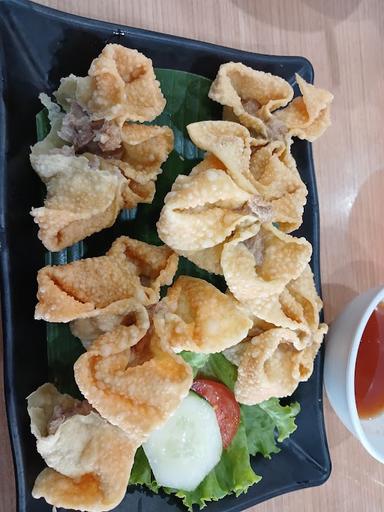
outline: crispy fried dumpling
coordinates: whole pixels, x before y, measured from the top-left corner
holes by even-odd
[[[94,233],[111,226],[122,208],[133,208],[139,203],[150,203],[154,198],[156,177],[161,171],[161,166],[167,158],[173,146],[173,133],[170,128],[155,126],[127,125],[119,129],[122,133],[121,151],[119,155],[109,156],[102,152],[95,154],[86,152],[81,155],[75,155],[75,146],[66,145],[57,134],[58,123],[62,123],[62,117],[53,118],[51,131],[45,139],[33,146],[30,159],[32,166],[47,187],[47,195],[43,208],[33,208],[31,213],[39,227],[39,236],[46,248],[52,251],[58,251],[75,243]],[[51,108],[53,117],[58,114]]]
[[[58,251],[75,243],[94,233],[110,226],[114,223],[123,205],[122,195],[125,185],[125,181],[117,168],[107,171],[100,170],[96,171],[90,167],[88,160],[83,157],[59,155],[48,155],[47,159],[39,158],[40,168],[45,171],[47,192],[43,207],[37,208],[32,208],[31,213],[39,227],[38,236],[49,251]],[[46,160],[47,166],[43,166]]]
[[[294,345],[296,349],[300,350],[312,343],[312,335],[321,327],[319,323],[319,314],[322,308],[322,302],[317,293],[312,272],[307,264],[299,277],[290,281],[279,295],[271,298],[268,302],[268,307],[260,310],[261,317],[256,315],[249,309],[249,305],[240,303],[239,304],[245,314],[251,318],[253,325],[248,334],[248,340],[256,335],[273,328],[278,327],[289,329],[296,334]],[[228,290],[227,294],[232,295]]]
[[[173,148],[173,131],[165,126],[154,126],[131,124],[124,124],[121,130],[121,149],[119,154],[102,156],[104,154],[93,155],[85,152],[86,157],[98,163],[98,168],[118,168],[125,180],[126,184],[122,193],[124,208],[133,208],[139,203],[150,203],[154,199],[156,176],[162,172],[161,167],[168,157]]]
[[[271,221],[278,224],[279,229],[288,232],[295,230],[302,224],[303,209],[306,202],[307,189],[300,176],[296,166],[296,163],[290,153],[290,146],[284,143],[275,141],[262,146],[252,148],[252,152],[250,160],[250,170],[255,180],[255,187],[258,193],[271,207]]]
[[[135,299],[130,299],[124,299],[113,303],[105,308],[96,315],[85,318],[80,318],[70,322],[70,329],[73,335],[79,338],[86,349],[88,349],[94,341],[102,335],[115,329],[121,327],[119,330],[123,338],[125,344],[127,339],[134,338],[136,341],[142,338],[149,328],[149,319],[147,309]]]
[[[247,334],[252,322],[246,314],[242,312],[233,299],[220,291],[214,286],[204,280],[187,276],[180,276],[172,287],[168,289],[166,297],[160,302],[154,316],[154,322],[157,329],[165,333],[164,336],[175,352],[179,352],[183,350],[195,352],[208,353],[220,352],[225,349],[240,342]]]
[[[299,86],[302,96],[296,98],[284,109],[276,113],[276,119],[284,123],[288,130],[290,136],[294,136],[311,141],[316,140],[331,125],[330,116],[330,106],[333,100],[333,95],[329,92],[323,89],[318,88],[306,82],[300,75],[296,74],[296,80]]]
[[[123,325],[113,330],[96,339],[87,352],[81,355],[74,365],[75,378],[80,390],[90,403],[110,422],[119,427],[140,444],[146,439],[150,432],[161,426],[174,411],[187,394],[192,383],[192,369],[181,357],[174,354],[168,346],[168,340],[163,339],[153,328],[140,340],[133,337],[124,341]]]
[[[58,266],[46,266],[39,271],[37,277],[38,287],[37,297],[38,301],[35,312],[35,318],[53,322],[68,322],[76,319],[92,317],[108,312],[105,308],[122,299],[133,298],[142,305],[155,304],[159,300],[160,286],[170,284],[177,269],[178,257],[167,246],[154,246],[126,237],[120,237],[113,244],[107,255],[94,258],[89,258]]]
[[[270,132],[277,129],[268,122],[272,119],[271,112],[287,105],[293,96],[293,90],[289,83],[277,76],[250,68],[241,63],[230,62],[221,65],[209,92],[209,97],[226,107],[225,118],[236,119],[242,124],[252,130],[256,136],[258,135],[265,139],[272,138]]]
[[[63,79],[55,95],[65,113],[44,94],[39,97],[47,109],[51,127],[49,134],[31,148],[31,165],[47,186],[47,196],[43,208],[33,208],[32,214],[40,229],[39,236],[46,248],[52,251],[59,251],[94,233],[111,226],[122,208],[134,208],[139,203],[150,203],[154,198],[156,178],[173,147],[173,132],[169,127],[151,126],[125,123],[125,121],[148,121],[154,119],[164,108],[165,102],[154,74],[151,61],[137,51],[109,43],[91,66],[88,77],[76,77],[72,75]]]
[[[242,353],[239,358],[238,375],[235,387],[235,397],[241,403],[252,405],[259,403],[272,397],[284,397],[292,394],[300,382],[308,380],[313,370],[313,363],[322,341],[323,336],[327,327],[323,324],[313,335],[310,345],[301,350],[297,350],[294,345],[298,343],[296,333],[288,329],[276,328],[265,331],[244,344]]]
[[[127,48],[117,44],[107,44],[97,58],[93,60],[88,73],[88,77],[83,78],[72,76],[62,79],[61,84],[55,95],[59,103],[66,109],[74,98],[84,109],[88,111],[94,120],[103,119],[116,121],[121,125],[126,121],[152,121],[163,111],[166,102],[161,92],[159,83],[156,79],[151,60],[136,50]]]
[[[267,223],[261,225],[256,233],[249,230],[244,230],[224,245],[221,257],[221,264],[226,282],[234,297],[252,312],[252,314],[264,320],[269,321],[269,314],[275,305],[275,301],[290,281],[297,278],[303,271],[310,259],[312,252],[312,246],[303,238],[298,238],[285,234],[272,225]]]
[[[260,143],[279,140],[284,141],[288,140],[294,136],[312,141],[318,138],[330,124],[330,105],[333,99],[333,94],[309,84],[299,74],[295,74],[302,96],[296,98],[290,103],[293,97],[293,90],[289,83],[277,76],[255,70],[240,63],[230,63],[222,64],[210,90],[209,97],[224,106],[224,119],[238,122],[250,129],[252,136]]]
[[[238,226],[251,224],[257,222],[258,218],[252,211],[249,203],[252,197],[251,195],[237,186],[224,170],[217,169],[210,169],[188,176],[180,175],[176,178],[171,191],[167,194],[163,208],[157,225],[158,233],[161,239],[176,251],[198,250],[212,247],[224,241]]]
[[[244,127],[236,123],[225,121],[202,121],[187,125],[188,134],[195,145],[199,148],[208,152],[216,157],[225,167],[226,172],[239,187],[251,194],[255,193],[253,178],[249,170],[249,164],[251,152],[251,139],[249,131]]]
[[[28,397],[28,410],[31,420],[31,429],[37,440],[37,449],[49,467],[43,470],[37,478],[31,495],[36,498],[44,498],[48,503],[57,507],[95,512],[111,510],[119,504],[125,495],[137,445],[122,431],[105,420],[85,402],[81,402],[67,395],[60,394],[52,384],[44,384]]]

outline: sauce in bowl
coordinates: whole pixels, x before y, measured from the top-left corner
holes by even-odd
[[[384,412],[384,303],[380,303],[370,317],[364,330],[359,347],[355,370],[355,395],[358,414],[361,419],[370,419]]]

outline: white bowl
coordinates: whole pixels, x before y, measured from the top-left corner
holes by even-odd
[[[384,298],[384,288],[380,286],[369,290],[353,299],[331,325],[327,336],[324,371],[324,383],[329,400],[333,408],[343,423],[359,440],[368,452],[377,460],[384,464],[384,414],[369,420],[361,420],[358,415],[355,398],[354,381],[356,360],[359,346],[363,332],[369,318],[376,307]]]

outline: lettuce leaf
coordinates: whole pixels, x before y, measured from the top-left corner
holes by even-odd
[[[280,442],[287,438],[296,430],[295,417],[300,411],[300,405],[296,402],[286,406],[282,406],[277,398],[272,398],[258,405],[252,406],[241,406],[247,436],[249,453],[252,455],[261,454],[266,458],[270,458],[271,454],[279,453],[281,449],[277,446],[275,433],[277,429],[277,441]]]
[[[159,486],[155,480],[146,456],[142,447],[139,447],[135,455],[134,463],[131,472],[129,484],[143,485],[149,488],[153,492],[157,493],[159,489]]]
[[[301,409],[297,402],[283,407],[277,398],[273,398],[258,405],[252,406],[241,406],[241,422],[237,433],[229,447],[223,451],[221,460],[194,491],[186,491],[167,488],[163,489],[167,494],[173,494],[182,499],[183,504],[191,511],[194,504],[202,508],[210,501],[216,501],[232,493],[239,495],[246,492],[250,486],[258,482],[262,478],[254,472],[250,463],[250,455],[260,454],[268,458],[273,454],[281,451],[276,442],[281,442],[289,436],[296,428],[295,417]],[[181,356],[192,366],[194,373],[222,382],[233,390],[237,375],[237,368],[221,354],[205,355],[182,351]],[[143,484],[156,493],[160,490],[155,480],[143,450],[140,448],[136,454],[134,466],[131,473],[130,484]]]
[[[187,351],[183,351],[179,354],[192,368],[194,377],[196,376],[199,371],[207,362],[210,356],[210,354],[195,353]]]

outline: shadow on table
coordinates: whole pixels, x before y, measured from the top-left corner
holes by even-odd
[[[340,243],[340,247],[344,247],[344,254],[340,254],[340,264],[328,275],[327,282],[323,282],[323,292],[325,299],[325,317],[328,322],[332,321],[341,311],[346,304],[356,295],[370,288],[384,283],[384,260],[383,256],[384,240],[384,231],[382,227],[382,220],[384,216],[384,170],[378,170],[370,175],[360,188],[352,206],[349,216],[348,223],[345,230],[339,230],[331,226],[322,228],[323,240]],[[349,283],[348,287],[343,283]]]
[[[250,15],[259,20],[285,29],[299,31],[315,31],[324,29],[325,23],[324,17],[329,20],[333,20],[332,24],[346,19],[355,11],[361,2],[361,0],[349,0],[344,2],[335,0],[291,0],[289,4],[292,15],[283,19],[280,14],[284,12],[281,0],[260,0],[256,1],[250,0],[246,1],[242,0],[232,0],[232,3],[238,6],[241,10],[245,11]],[[301,11],[299,10],[308,8],[314,10],[316,15],[305,17],[306,24],[303,27],[303,17],[294,14]],[[319,13],[324,16],[318,16]]]

